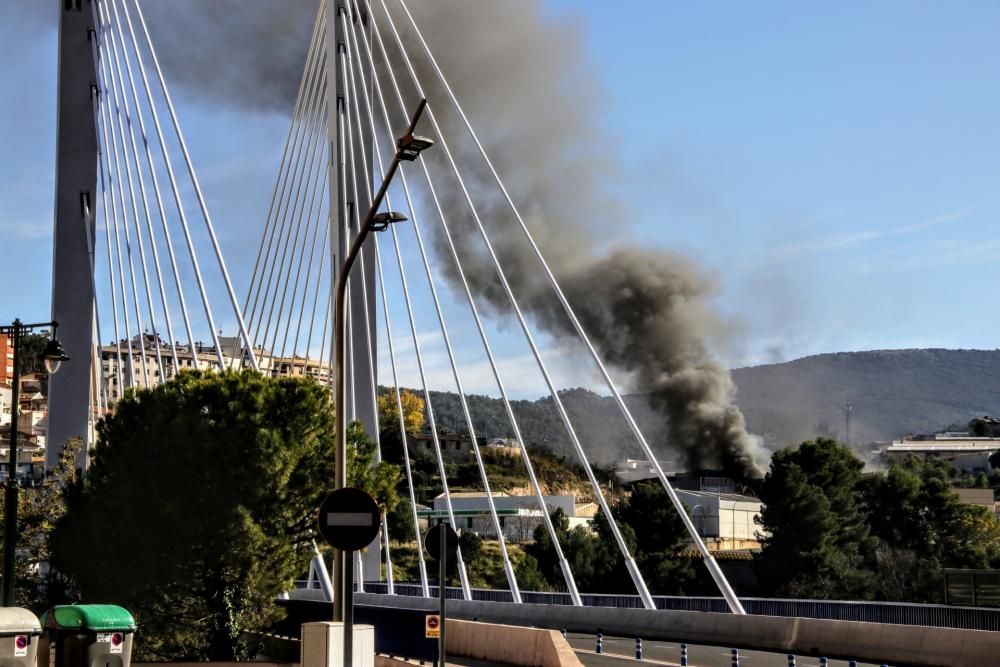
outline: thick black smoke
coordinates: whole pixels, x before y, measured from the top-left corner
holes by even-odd
[[[632,379],[632,390],[646,393],[667,424],[665,448],[680,450],[690,468],[722,468],[752,477],[760,472],[761,454],[733,400],[734,388],[728,372],[710,352],[706,342],[724,328],[705,306],[713,282],[688,259],[663,251],[612,246],[606,240],[627,235],[626,223],[646,213],[616,196],[611,186],[624,179],[613,135],[605,126],[611,107],[592,60],[585,53],[583,27],[571,17],[551,15],[538,0],[471,2],[464,0],[409,1],[411,10],[583,324],[606,361]],[[167,66],[186,83],[220,100],[260,109],[291,109],[316,4],[188,0],[161,2],[155,5],[173,14],[175,3],[198,8],[218,27],[214,37]],[[536,322],[556,337],[575,335],[522,234],[427,65],[395,0],[386,1],[409,46],[433,107],[437,109],[517,297]],[[439,186],[463,258],[473,291],[503,315],[510,309],[456,182],[444,178]],[[185,29],[176,23],[160,28],[160,35],[173,31],[179,43],[190,44]],[[208,64],[224,58],[240,62],[208,72]],[[425,156],[441,166],[444,152],[437,147]],[[396,71],[406,78],[396,49],[390,49]],[[235,6],[241,8],[235,25],[226,25]],[[379,18],[384,38],[392,41],[385,18]],[[407,102],[416,103],[415,90],[406,87]],[[439,255],[447,257],[442,238],[437,238]]]

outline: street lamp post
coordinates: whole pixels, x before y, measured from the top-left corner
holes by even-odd
[[[8,335],[13,347],[13,361],[11,423],[9,445],[9,463],[5,497],[6,504],[4,542],[3,589],[3,607],[14,607],[14,600],[16,569],[17,518],[19,490],[16,477],[17,462],[19,406],[20,358],[20,346],[23,336],[37,328],[52,328],[52,338],[47,344],[43,354],[47,371],[51,375],[58,371],[62,362],[69,360],[55,336],[55,332],[58,326],[57,322],[22,324],[19,319],[15,319],[11,326],[0,326],[0,333]]]
[[[352,244],[339,273],[335,301],[335,430],[335,489],[345,488],[347,472],[345,393],[345,348],[347,332],[346,321],[346,290],[351,269],[370,231],[383,231],[392,223],[405,221],[407,217],[401,213],[393,212],[377,213],[400,162],[415,160],[421,151],[433,145],[431,140],[414,135],[417,124],[426,106],[426,99],[422,99],[412,117],[406,134],[397,140],[397,150],[389,167]],[[345,571],[349,564],[344,552],[335,549],[333,575],[334,600],[333,620],[347,622],[352,614],[353,581],[349,586]]]

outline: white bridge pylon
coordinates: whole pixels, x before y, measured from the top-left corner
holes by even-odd
[[[399,230],[392,224],[385,235],[373,234],[351,279],[349,317],[347,418],[361,418],[378,443],[376,355],[379,337],[385,339],[400,428],[404,434],[398,356],[412,351],[419,377],[449,521],[456,524],[425,362],[427,337],[437,335],[444,349],[480,476],[512,599],[519,602],[521,597],[488,478],[439,293],[446,269],[456,281],[476,329],[548,532],[560,563],[564,582],[574,604],[582,604],[573,574],[559,544],[489,337],[467,276],[469,271],[493,271],[547,387],[573,448],[609,525],[629,575],[646,608],[656,607],[640,570],[624,540],[526,318],[491,241],[491,223],[450,146],[459,139],[468,142],[498,191],[537,261],[540,272],[583,343],[644,454],[652,461],[659,479],[731,610],[741,615],[745,611],[691,521],[575,313],[429,47],[405,0],[362,0],[321,0],[291,125],[247,300],[248,318],[256,347],[290,369],[301,363],[303,373],[329,376],[327,333],[332,330],[329,308],[334,284],[330,267],[337,268],[396,150],[396,135],[404,129],[419,98],[429,99],[422,132],[434,141],[435,159],[404,163],[384,206],[404,213],[410,220]],[[487,267],[469,264],[475,258],[463,257],[454,239],[453,220],[469,220],[490,261]],[[400,294],[410,340],[403,351],[394,335],[389,295]],[[416,291],[433,305],[438,331],[421,330],[414,313]],[[422,271],[419,278],[408,277],[400,238],[410,229]],[[461,190],[465,210],[445,210],[439,191],[456,186]],[[414,530],[419,534],[408,445],[404,441],[403,452]],[[458,129],[465,137],[449,136],[436,111],[458,119]],[[447,251],[440,259],[427,252],[427,233],[442,241]],[[459,553],[458,567],[464,598],[472,599],[465,564]],[[383,535],[382,550],[391,592],[392,569],[388,535]],[[418,560],[423,594],[430,594],[422,548]],[[309,361],[315,332],[320,332],[319,364]],[[376,335],[376,319],[384,323],[385,337]],[[332,258],[326,266],[322,256],[326,243]],[[391,280],[399,279],[398,288],[386,289]]]

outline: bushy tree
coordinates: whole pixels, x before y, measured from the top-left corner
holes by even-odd
[[[392,513],[401,500],[397,488],[400,484],[402,476],[398,467],[383,462],[376,463],[376,444],[367,436],[360,421],[355,421],[347,425],[346,439],[348,444],[347,453],[347,486],[363,489],[376,499],[383,513]]]
[[[61,453],[57,465],[48,471],[39,486],[19,488],[15,601],[17,605],[29,608],[39,614],[51,605],[63,603],[68,600],[67,582],[61,574],[49,567],[51,556],[51,537],[54,526],[65,511],[64,495],[73,493],[76,476],[76,459],[83,445],[79,437],[69,440]],[[7,511],[5,494],[0,494],[0,514],[5,516]],[[0,524],[0,540],[6,540],[4,526]]]
[[[146,660],[229,660],[249,657],[244,632],[264,629],[281,615],[273,601],[303,571],[310,558],[318,504],[331,485],[335,427],[327,390],[311,380],[265,377],[252,371],[220,373],[188,371],[153,389],[128,394],[118,403],[116,412],[100,422],[94,458],[80,491],[69,498],[67,515],[57,525],[53,540],[53,563],[77,583],[83,601],[114,601],[133,610],[142,629],[136,657]]]
[[[939,602],[941,595],[942,567],[984,568],[1000,566],[1000,526],[986,508],[963,504],[952,488],[952,466],[945,461],[910,457],[902,463],[892,462],[887,472],[870,475],[865,481],[864,490],[872,534],[877,540],[872,557],[879,597],[890,600]]]
[[[655,483],[637,484],[632,492],[612,510],[622,536],[652,592],[659,594],[683,593],[685,586],[694,578],[690,560],[677,557],[684,547],[686,533],[680,520],[661,487]],[[580,527],[569,530],[568,520],[559,508],[551,515],[557,538],[573,573],[579,590],[597,593],[617,593],[633,590],[634,585],[625,566],[624,559],[607,518],[601,512],[594,518],[592,529]],[[533,542],[525,546],[525,552],[534,562],[523,565],[525,573],[529,577],[541,576],[552,587],[562,591],[566,586],[551,537],[544,523],[535,529]]]
[[[425,421],[425,401],[415,393],[407,389],[401,389],[398,404],[395,387],[382,390],[377,400],[379,416],[380,441],[383,455],[387,460],[397,463],[403,463],[403,440],[400,430],[400,421],[399,404],[402,404],[402,419],[405,433],[410,434],[418,433],[423,429]]]
[[[620,524],[633,527],[635,534],[635,557],[652,594],[669,595],[685,594],[687,586],[693,582],[695,572],[690,559],[677,557],[689,544],[687,530],[660,483],[643,482],[635,485],[629,496],[622,500],[614,511]]]
[[[871,552],[872,541],[868,533],[868,517],[862,507],[860,485],[864,463],[847,447],[829,438],[819,438],[792,449],[786,449],[775,453],[759,494],[764,505],[759,521],[762,532],[763,549],[754,566],[763,590],[770,594],[794,597],[867,599],[873,595],[872,576],[865,568],[866,555]]]

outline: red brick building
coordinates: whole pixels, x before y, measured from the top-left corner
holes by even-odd
[[[8,336],[5,334],[0,334],[0,384],[10,385],[12,380],[14,367],[13,349]]]

